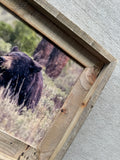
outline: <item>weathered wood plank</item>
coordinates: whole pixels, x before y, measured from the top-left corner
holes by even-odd
[[[106,61],[104,60],[111,62],[111,61],[115,61],[115,58],[111,55],[106,50],[95,41],[87,34],[71,21],[67,18],[55,8],[47,2],[43,0],[30,0],[31,3],[35,5],[38,9],[42,9],[43,12],[52,20],[54,20],[54,23],[58,24],[65,32],[69,34],[74,38],[81,44],[86,48],[93,54],[99,58],[103,60],[101,61]]]
[[[54,151],[50,159],[51,160],[62,160],[63,157],[67,150],[71,144],[75,137],[85,120],[92,109],[94,104],[95,104],[96,101],[99,96],[99,95],[103,89],[105,85],[109,79],[116,65],[116,62],[112,62],[114,63],[110,63],[110,64],[105,66],[100,74],[100,75],[95,82],[91,88],[91,90],[86,94],[90,96],[90,92],[92,92],[94,86],[94,90],[96,87],[96,91],[95,89],[94,92],[91,97],[86,107],[84,107],[84,109],[81,115],[79,116],[77,115],[81,113],[80,112],[81,108],[79,108],[74,118],[77,116],[78,116],[78,118],[76,124],[73,129],[71,133],[70,133],[68,137],[66,135],[66,140],[64,144],[59,149],[59,151],[57,150]]]
[[[84,66],[87,67],[94,66],[92,65],[100,66],[100,69],[102,65],[103,67],[103,62],[94,55],[91,54],[89,50],[87,50],[84,46],[79,43],[70,35],[61,29],[60,28],[60,27],[56,25],[54,21],[52,22],[47,16],[42,13],[39,12],[26,1],[22,0],[18,1],[12,0],[11,1],[7,0],[1,0],[2,4],[4,5],[23,20],[29,24],[32,27],[47,37],[53,42],[57,45],[67,53]],[[47,1],[46,3],[47,5],[44,6],[48,6]],[[42,2],[44,3],[46,2]],[[42,6],[42,3],[41,4]]]
[[[79,128],[80,128],[91,109],[97,98],[104,86],[111,74],[114,68],[116,63],[114,58],[106,51],[85,33],[58,11],[55,9],[44,0],[33,0],[27,1],[21,0],[17,1],[13,0],[9,1],[10,0],[0,0],[0,2],[8,8],[14,13],[36,30],[40,32],[51,40],[55,43],[75,59],[86,67],[89,67],[95,65],[99,67],[99,71],[104,64],[104,67],[100,73],[100,74],[95,82],[91,88],[91,86],[86,89],[86,84],[84,87],[84,83],[81,83],[81,79],[78,80],[71,92],[63,106],[61,111],[58,114],[53,124],[47,133],[42,142],[38,147],[38,153],[35,149],[7,135],[6,135],[5,139],[3,133],[0,133],[1,138],[0,147],[1,159],[6,159],[15,160],[13,159],[25,160],[28,158],[31,160],[39,160],[37,159],[44,160],[61,160],[66,150],[69,146],[77,132]],[[39,12],[32,6],[27,2],[31,2],[38,7]],[[85,69],[83,73],[85,75]],[[11,144],[12,146],[13,149],[11,149]],[[85,81],[88,83],[90,81]],[[87,76],[83,76],[84,78]],[[5,140],[8,139],[8,141]],[[40,148],[40,154],[39,152]]]
[[[17,153],[18,155],[18,152],[22,152],[26,147],[26,144],[24,144],[13,138],[8,135],[7,135],[4,133],[0,132],[0,153],[4,154],[2,155],[7,155],[9,157],[13,157],[15,159]]]
[[[22,142],[18,140],[13,137],[9,136],[8,134],[4,133],[1,131],[0,132],[0,158],[4,160],[23,160],[27,158],[25,157],[29,157],[29,159],[34,160],[38,160],[39,154],[36,150],[36,149],[33,148]]]
[[[93,68],[90,68],[91,72],[89,72],[89,79],[86,78],[86,73],[88,74],[87,69],[84,70],[80,76],[80,77],[76,83],[68,97],[61,110],[56,117],[52,126],[47,133],[44,139],[38,148],[40,148],[40,159],[43,160],[48,160],[50,156],[51,157],[50,160],[54,159],[58,152],[65,142],[67,138],[76,124],[83,111],[86,106],[87,102],[88,102],[90,97],[87,96],[88,98],[86,104],[83,104],[85,98],[90,88],[89,89],[85,89],[85,87],[87,83],[89,84],[91,80],[90,77],[94,77]],[[81,83],[81,77],[85,79],[86,84]],[[53,155],[52,153],[53,151]],[[95,79],[94,80],[95,82]],[[92,87],[92,84],[91,85]]]

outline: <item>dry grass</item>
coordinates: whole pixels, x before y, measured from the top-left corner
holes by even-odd
[[[40,143],[46,132],[51,125],[57,113],[64,102],[70,91],[72,86],[73,86],[82,70],[82,68],[73,62],[69,67],[65,67],[62,72],[60,76],[55,80],[54,81],[47,76],[44,71],[42,71],[44,84],[42,95],[42,96],[38,105],[33,113],[32,112],[31,110],[26,110],[26,107],[24,107],[23,114],[19,115],[18,109],[19,111],[20,106],[17,106],[14,101],[10,102],[10,98],[8,95],[3,101],[2,94],[2,88],[0,91],[0,129],[9,134],[16,137],[22,141],[29,144],[34,147],[36,147],[38,143]]]
[[[54,80],[50,79],[45,73],[44,70],[42,71],[43,77],[43,81],[44,85],[43,87],[42,96],[38,105],[33,113],[32,112],[31,110],[26,110],[26,107],[24,107],[23,113],[21,116],[19,113],[20,106],[16,105],[14,100],[16,100],[18,96],[14,97],[16,98],[11,102],[9,95],[3,100],[2,95],[3,90],[1,87],[0,92],[0,130],[1,130],[9,134],[34,147],[36,147],[38,143],[40,143],[44,136],[46,132],[52,124],[53,121],[57,113],[67,97],[72,87],[75,83],[76,81],[83,69],[81,67],[71,60],[70,60],[62,71],[62,72],[58,78]],[[2,41],[0,41],[1,43],[0,47],[1,53],[9,52],[11,44],[8,44]],[[14,20],[10,19],[13,26],[13,21]],[[8,19],[4,19],[5,22]]]
[[[1,88],[0,99],[0,129],[9,134],[16,137],[21,140],[25,142],[26,142],[34,147],[40,142],[48,128],[52,122],[58,110],[57,108],[56,110],[53,104],[49,104],[48,106],[41,106],[47,102],[44,101],[44,97],[42,98],[40,104],[39,103],[34,113],[33,114],[31,110],[26,110],[26,108],[24,108],[22,116],[21,114],[20,116],[18,111],[20,107],[15,104],[13,100],[12,103],[9,96],[7,96],[3,101],[2,94],[2,90]]]

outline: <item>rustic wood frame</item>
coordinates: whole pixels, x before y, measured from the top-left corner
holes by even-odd
[[[79,79],[76,83],[61,110],[58,114],[52,126],[47,133],[41,144],[36,149],[0,131],[0,160],[25,160],[29,158],[31,160],[61,160],[69,146],[91,110],[100,93],[108,80],[113,71],[116,64],[116,59],[112,56],[83,31],[52,6],[44,0],[0,0],[1,5],[6,8],[25,22],[38,32],[42,33],[44,35],[61,48],[68,54],[81,64],[86,68],[89,68],[95,66],[99,67],[99,74],[97,78],[92,86],[89,91],[86,91],[81,87]]]

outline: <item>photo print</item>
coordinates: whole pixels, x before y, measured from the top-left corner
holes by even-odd
[[[6,133],[17,138],[26,143],[34,147],[38,145],[44,137],[45,134],[49,128],[52,124],[57,114],[60,110],[64,103],[66,99],[84,68],[48,39],[44,36],[37,33],[21,21],[12,15],[7,11],[0,6],[0,129]]]

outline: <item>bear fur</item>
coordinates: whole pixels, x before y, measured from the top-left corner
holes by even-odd
[[[6,54],[8,55],[2,56],[0,58],[0,88],[3,88],[3,94],[2,92],[3,98],[9,96],[12,101],[13,99],[15,103],[20,106],[20,107],[19,111],[23,111],[21,110],[26,106],[28,111],[28,109],[32,109],[34,112],[35,107],[38,103],[40,99],[42,91],[43,85],[43,80],[41,71],[42,67],[28,56],[26,54],[19,51],[18,47],[13,47],[13,48],[10,53]]]

